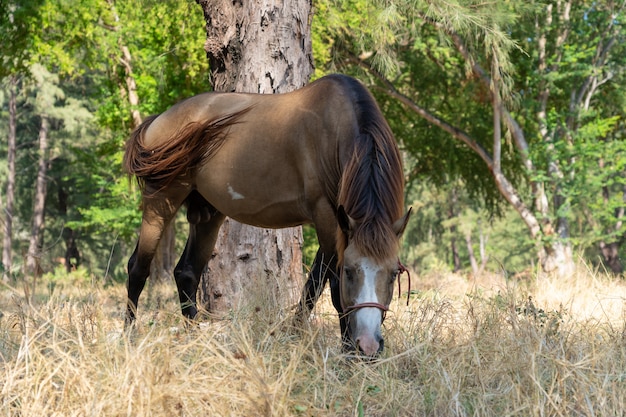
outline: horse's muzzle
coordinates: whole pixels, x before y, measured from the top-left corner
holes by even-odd
[[[382,351],[384,346],[384,340],[381,335],[380,330],[380,326],[384,320],[386,313],[388,310],[388,306],[374,302],[364,302],[345,308],[346,314],[357,315],[359,310],[364,309],[379,309],[381,314],[380,320],[375,328],[371,326],[365,326],[357,324],[355,329],[354,338],[352,339],[353,347],[356,351],[368,357],[373,357]]]
[[[369,335],[364,335],[357,337],[355,341],[358,351],[368,357],[372,357],[378,354],[383,351],[384,345],[384,339],[379,335],[374,335],[373,337]]]

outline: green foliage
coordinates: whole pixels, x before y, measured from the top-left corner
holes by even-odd
[[[452,242],[456,247],[464,269],[469,269],[466,235],[472,237],[474,253],[478,253],[479,236],[486,238],[487,268],[515,272],[528,268],[537,250],[520,219],[511,212],[492,179],[489,167],[468,147],[422,119],[388,95],[379,79],[355,63],[364,62],[381,72],[402,93],[424,109],[480,142],[488,154],[493,152],[493,111],[490,101],[493,85],[486,87],[471,69],[475,63],[499,78],[498,91],[525,133],[534,170],[528,170],[511,138],[504,132],[501,169],[530,208],[536,207],[532,192],[538,187],[546,190],[548,202],[558,196],[566,202],[544,214],[535,212],[540,220],[568,219],[572,224],[570,240],[588,253],[601,242],[624,241],[623,221],[626,157],[624,122],[626,115],[626,63],[624,14],[612,2],[574,1],[567,26],[560,26],[554,1],[402,0],[315,0],[312,36],[317,78],[332,70],[356,75],[370,86],[405,153],[408,183],[407,200],[416,211],[405,235],[404,255],[416,269],[453,269]],[[123,268],[119,251],[133,240],[139,221],[137,192],[122,173],[121,162],[124,143],[132,126],[127,80],[130,76],[136,83],[141,116],[159,113],[183,98],[209,89],[207,60],[203,50],[205,21],[195,1],[65,0],[0,1],[0,79],[11,76],[19,77],[18,174],[14,253],[21,253],[30,225],[39,115],[45,112],[51,117],[49,186],[45,240],[49,267],[64,253],[64,237],[70,228],[77,236],[85,265],[101,274],[110,267],[117,275]],[[317,249],[314,229],[304,229],[306,262],[309,266]],[[545,125],[538,118],[541,89],[549,89]],[[7,132],[6,96],[0,92],[0,132]],[[538,70],[540,35],[546,37],[546,71]],[[463,41],[468,56],[458,53],[452,33]],[[552,26],[543,33],[548,5],[552,5]],[[0,160],[0,178],[5,178],[6,160]],[[593,94],[583,88],[594,75]],[[565,42],[559,45],[559,34],[568,29]],[[603,59],[601,47],[611,46]],[[131,61],[124,54],[123,47],[129,50]],[[0,153],[6,154],[4,141]]]
[[[435,188],[427,183],[416,182],[409,185],[407,200],[407,204],[413,207],[413,216],[405,231],[402,250],[403,262],[421,272],[433,271],[449,272],[454,270],[454,250],[459,255],[461,271],[471,271],[467,238],[470,237],[473,251],[479,265],[482,261],[480,250],[481,239],[484,247],[486,270],[502,272],[511,275],[527,270],[532,263],[536,254],[535,243],[528,236],[525,226],[517,214],[509,210],[499,217],[494,217],[482,206],[468,195],[461,182],[453,183]]]
[[[68,272],[65,266],[61,265],[56,267],[53,271],[46,273],[42,276],[42,280],[49,289],[50,293],[48,294],[51,296],[57,286],[69,287],[74,286],[83,286],[88,284],[93,280],[89,273],[85,268],[81,267],[75,270]]]
[[[20,1],[0,0],[0,39],[2,39],[2,51],[0,54],[0,80],[10,75],[21,73],[27,70],[29,61],[33,53],[32,47],[33,43],[33,39],[32,35],[34,23],[37,19],[39,6],[45,0],[24,0]]]
[[[624,113],[626,109],[624,10],[615,2],[574,1],[567,20],[561,17],[563,3],[459,0],[453,1],[330,1],[324,2],[323,26],[319,37],[327,46],[322,63],[357,75],[373,87],[378,100],[404,149],[411,157],[407,165],[409,179],[444,189],[459,180],[474,207],[485,208],[493,220],[506,213],[506,204],[492,180],[488,165],[463,143],[418,117],[387,94],[388,87],[369,67],[381,72],[397,91],[431,114],[474,139],[489,154],[493,153],[493,122],[492,93],[496,86],[500,97],[520,126],[529,145],[527,150],[516,145],[503,125],[502,171],[536,219],[544,225],[571,222],[575,227],[561,230],[561,238],[585,248],[604,242],[623,241],[624,183]],[[445,255],[433,255],[442,244],[429,238],[413,248],[421,259],[433,258],[436,266]],[[544,190],[548,212],[537,210],[537,190]],[[520,248],[534,252],[533,244],[521,235]],[[442,225],[434,225],[428,230],[447,229]],[[490,84],[484,84],[481,73],[490,79]],[[544,244],[556,237],[542,236]],[[544,109],[540,99],[547,92]],[[449,221],[438,215],[438,221]],[[538,117],[545,112],[545,121]]]
[[[90,178],[74,180],[75,193],[97,189],[103,190],[101,192],[92,194],[84,194],[80,196],[84,203],[78,206],[77,210],[80,215],[76,220],[68,223],[67,227],[80,229],[94,237],[99,236],[104,238],[114,236],[128,242],[135,238],[135,232],[139,226],[141,217],[138,212],[140,192],[134,189],[126,176],[122,175],[113,178],[110,171],[104,168],[116,167],[121,171],[120,153],[106,154],[107,144],[97,149],[95,153],[76,150],[79,157],[77,161],[85,170],[96,167],[101,167],[97,172],[91,172]],[[80,197],[76,193],[74,197]]]
[[[38,114],[45,112],[51,117],[49,174],[43,268],[52,268],[56,258],[64,256],[64,237],[72,230],[82,257],[81,262],[100,275],[107,271],[116,275],[121,268],[120,246],[134,239],[140,216],[138,210],[138,194],[129,183],[121,168],[123,145],[130,131],[130,111],[127,76],[135,80],[139,97],[139,110],[143,116],[160,112],[181,99],[208,89],[208,64],[202,47],[204,40],[204,21],[200,8],[192,1],[149,2],[90,0],[77,2],[66,0],[42,0],[12,4],[10,9],[0,8],[0,33],[9,40],[10,47],[0,53],[0,59],[11,67],[2,67],[2,77],[17,73],[20,77],[18,136],[18,177],[14,231],[16,236],[28,235],[32,213],[32,185],[34,181]],[[14,239],[14,253],[23,253],[24,240]],[[122,48],[127,47],[131,56],[130,66],[125,66]],[[0,115],[4,123],[8,115],[4,106]]]
[[[322,68],[337,63],[333,61],[338,50],[346,47],[358,54],[372,55],[373,50],[378,52],[374,58],[381,67],[392,70],[396,67],[397,62],[389,53],[393,50],[389,47],[397,41],[396,30],[402,26],[403,19],[392,1],[388,7],[382,8],[370,0],[321,0],[315,2],[315,16],[313,22],[312,33],[316,66],[316,78],[324,74]]]
[[[306,268],[310,268],[312,265],[318,250],[319,246],[315,229],[312,225],[304,225],[302,229],[303,231],[303,246],[302,250],[303,258],[303,262]]]

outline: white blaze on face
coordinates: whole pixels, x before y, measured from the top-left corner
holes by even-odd
[[[354,335],[354,340],[365,354],[370,356],[376,354],[379,348],[381,318],[381,310],[375,307],[364,307],[357,310],[353,313],[356,320],[356,331]],[[376,291],[376,278],[381,268],[366,257],[360,264],[364,276],[363,285],[355,301],[355,304],[370,303],[380,303]]]

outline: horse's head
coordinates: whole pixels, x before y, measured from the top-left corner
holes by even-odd
[[[344,238],[345,248],[340,256],[340,295],[343,312],[347,320],[347,343],[367,356],[372,356],[383,350],[384,342],[381,332],[381,325],[391,302],[396,280],[402,269],[398,259],[399,240],[405,228],[410,215],[410,210],[398,220],[386,227],[389,236],[378,239],[370,233],[368,241],[364,242],[362,238],[354,238],[363,226],[346,214],[342,206],[338,212],[339,225]],[[380,244],[393,245],[385,250],[372,250],[371,247]]]

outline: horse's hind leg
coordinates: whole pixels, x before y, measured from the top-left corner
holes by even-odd
[[[172,219],[185,198],[185,193],[179,193],[174,196],[165,196],[160,193],[143,197],[143,209],[142,222],[138,242],[134,251],[128,262],[128,277],[127,288],[128,296],[125,326],[132,324],[135,320],[139,297],[144,287],[150,271],[151,262],[154,257],[164,229]]]
[[[185,249],[174,271],[175,278],[178,290],[182,313],[187,318],[192,319],[197,315],[196,296],[201,274],[210,258],[217,239],[219,230],[226,217],[213,208],[200,195],[192,195],[188,201],[188,218],[190,230]]]

